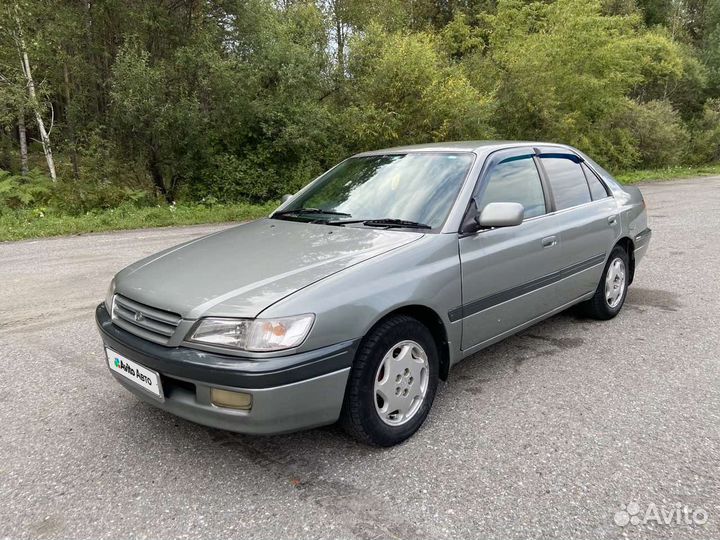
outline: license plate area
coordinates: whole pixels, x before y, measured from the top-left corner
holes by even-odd
[[[157,400],[164,401],[162,386],[159,373],[106,347],[106,353],[109,369],[129,381],[136,387],[142,390]]]

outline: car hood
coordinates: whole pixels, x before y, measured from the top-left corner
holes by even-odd
[[[332,226],[272,219],[264,219],[234,227],[171,248],[130,265],[116,276],[116,291],[138,302],[176,313],[187,319],[194,319],[203,316],[254,317],[277,301],[315,282],[358,263],[418,239],[424,235],[415,232]]]

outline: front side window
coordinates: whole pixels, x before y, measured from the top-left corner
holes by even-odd
[[[561,156],[541,156],[542,163],[546,171],[556,205],[557,209],[560,210],[591,202],[591,197],[589,187],[580,164],[569,157]]]
[[[343,219],[361,220],[398,219],[426,224],[434,228],[441,226],[445,221],[474,160],[473,153],[415,152],[403,154],[392,154],[350,158],[327,173],[305,192],[297,197],[282,212],[309,208],[343,214]],[[318,221],[319,213],[311,218]],[[330,216],[325,220],[337,219]]]
[[[524,215],[525,219],[545,214],[546,210],[544,194],[539,174],[531,155],[522,156],[509,158],[497,164],[489,171],[484,190],[480,198],[479,209],[492,202],[514,202],[522,204],[525,209]]]

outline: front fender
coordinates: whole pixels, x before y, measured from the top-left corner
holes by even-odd
[[[394,311],[410,305],[420,305],[431,309],[440,316],[448,336],[451,364],[458,360],[461,334],[461,322],[449,322],[448,312],[461,303],[461,273],[458,249],[458,238],[456,234],[433,234],[349,268],[301,290],[278,302],[262,312],[261,317],[276,317],[300,313],[315,313],[316,321],[308,337],[298,350],[309,350],[348,340],[360,339],[382,318]]]

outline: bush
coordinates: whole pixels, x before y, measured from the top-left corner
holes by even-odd
[[[27,176],[15,175],[0,169],[0,211],[15,210],[36,210],[44,214],[48,207],[69,215],[79,215],[94,210],[114,208],[126,204],[136,207],[147,206],[156,202],[148,191],[104,182],[83,182],[61,179],[54,183],[38,170],[33,170]]]
[[[157,200],[149,191],[116,184],[105,181],[78,181],[61,179],[51,186],[51,195],[48,201],[50,205],[59,210],[70,215],[82,214],[93,210],[114,208],[124,204],[128,204],[138,207],[156,204]]]
[[[720,99],[713,99],[707,101],[704,107],[702,116],[693,124],[693,130],[691,162],[696,164],[700,164],[720,161]]]
[[[254,202],[266,200],[277,195],[276,191],[278,187],[277,174],[272,165],[261,153],[257,152],[244,157],[240,157],[229,153],[225,153],[214,156],[204,171],[202,177],[191,183],[187,187],[185,195],[192,199],[201,200],[211,197],[221,202],[240,201]]]
[[[646,168],[659,168],[686,163],[690,160],[688,154],[690,137],[679,114],[668,101],[651,101],[646,103],[631,102],[627,108],[621,111],[615,119],[614,126],[620,133],[624,133],[629,137],[625,139],[625,145],[632,144],[636,152],[636,159],[634,163],[625,163],[623,169],[629,165]]]
[[[4,170],[0,170],[0,211],[5,210],[16,210],[22,208],[28,208],[42,205],[46,205],[52,194],[52,183],[43,174],[36,170],[31,171],[27,176],[14,175]]]

